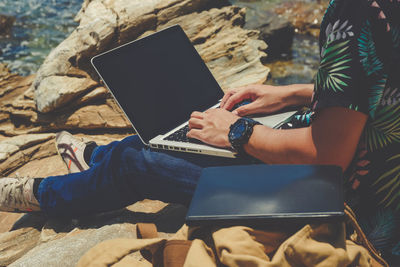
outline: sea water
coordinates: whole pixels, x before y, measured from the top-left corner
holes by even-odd
[[[23,75],[28,75],[36,72],[49,52],[61,42],[76,28],[77,24],[73,19],[81,7],[83,0],[0,0],[0,14],[15,16],[16,20],[12,29],[10,36],[0,36],[0,62],[7,63],[9,68],[13,71]]]

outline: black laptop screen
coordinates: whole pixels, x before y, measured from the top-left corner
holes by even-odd
[[[189,119],[190,115],[193,111],[203,111],[215,104],[223,96],[223,92],[181,28],[177,25],[167,29],[93,58],[92,62],[95,67],[131,121],[143,140],[147,143],[151,139],[159,134],[163,134]]]

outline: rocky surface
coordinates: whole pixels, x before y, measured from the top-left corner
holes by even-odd
[[[263,83],[267,78],[269,69],[261,63],[267,45],[260,39],[258,31],[243,29],[245,10],[237,7],[229,6],[225,0],[117,0],[111,1],[85,0],[76,19],[80,24],[69,37],[51,52],[37,73],[25,78],[9,72],[5,65],[0,65],[0,176],[19,176],[42,177],[67,174],[67,169],[57,153],[54,139],[55,133],[61,130],[68,130],[77,136],[87,140],[93,140],[100,144],[106,144],[134,133],[131,126],[98,78],[89,63],[91,57],[103,51],[177,23],[181,25],[218,81],[224,89],[251,83]],[[73,266],[84,252],[102,240],[117,237],[135,237],[135,222],[156,222],[161,232],[174,233],[183,223],[185,208],[178,205],[170,205],[157,201],[145,200],[118,211],[70,220],[45,217],[41,214],[17,214],[0,212],[0,266]]]
[[[256,29],[260,31],[260,38],[265,41],[269,45],[266,51],[268,55],[267,59],[270,61],[276,58],[283,57],[287,56],[290,52],[292,46],[295,29],[289,20],[280,15],[270,12],[263,10],[253,10],[253,16],[252,20],[246,23],[245,27],[249,29]]]

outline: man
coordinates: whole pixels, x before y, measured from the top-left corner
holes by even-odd
[[[189,123],[190,129],[188,136],[218,147],[233,147],[242,154],[249,155],[250,159],[228,159],[174,152],[157,152],[146,149],[137,137],[131,136],[121,141],[98,147],[93,144],[84,144],[65,132],[58,135],[57,140],[64,160],[71,166],[71,174],[43,179],[25,179],[21,181],[13,178],[0,178],[0,209],[8,211],[40,210],[51,216],[74,216],[120,208],[144,198],[150,198],[187,204],[190,200],[202,167],[251,163],[258,160],[270,164],[331,164],[341,166],[345,174],[346,200],[355,210],[370,240],[388,259],[400,256],[399,218],[400,200],[400,34],[400,4],[398,0],[331,0],[321,25],[320,44],[321,61],[313,90],[311,85],[293,85],[281,87],[254,85],[231,90],[224,96],[220,108],[192,114]],[[241,117],[251,114],[273,112],[291,105],[308,105],[313,108],[303,116],[298,117],[290,124],[297,126],[312,121],[309,126],[284,130],[271,129]],[[251,103],[231,111],[231,107],[245,99],[252,99]],[[230,134],[240,124],[242,132],[234,135]]]

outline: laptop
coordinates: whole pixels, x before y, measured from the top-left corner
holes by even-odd
[[[180,26],[175,25],[148,36],[126,44],[96,56],[92,58],[91,62],[97,72],[116,100],[144,144],[155,149],[180,151],[181,152],[198,153],[233,158],[237,156],[235,152],[229,149],[223,149],[211,146],[194,139],[190,139],[186,137],[190,115],[193,111],[204,111],[210,108],[217,107],[224,94],[217,82]],[[295,112],[286,112],[266,117],[259,117],[253,118],[268,126],[276,127],[291,116]]]
[[[336,166],[310,165],[273,165],[259,164],[257,165],[246,165],[222,167],[210,167],[203,170],[187,213],[186,223],[191,226],[224,225],[270,225],[286,223],[295,223],[299,224],[336,220],[341,220],[344,215],[344,196],[342,182],[342,171],[340,167]]]

